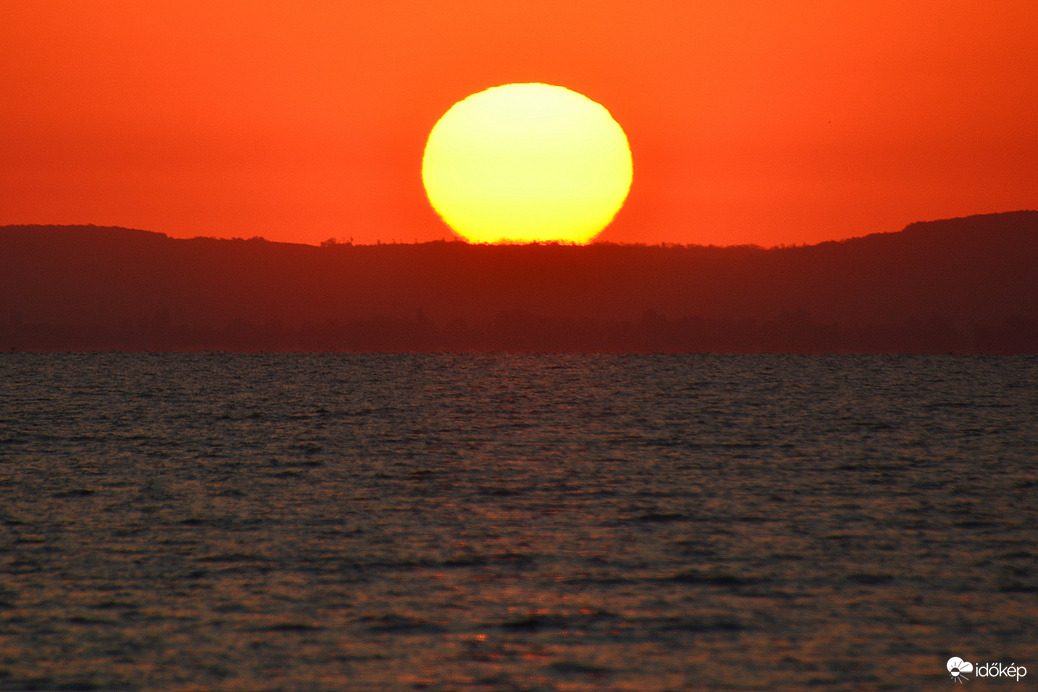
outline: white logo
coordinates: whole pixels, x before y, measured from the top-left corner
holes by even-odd
[[[947,660],[946,667],[953,681],[959,683],[971,679],[964,674],[969,673],[975,673],[976,677],[985,678],[1014,678],[1018,682],[1027,675],[1027,668],[1023,666],[1017,666],[1014,662],[1008,666],[999,662],[991,662],[974,664],[957,657],[953,657]]]
[[[947,668],[953,680],[961,684],[965,680],[970,679],[963,674],[973,672],[974,667],[972,663],[965,661],[959,657],[952,657],[947,662]]]

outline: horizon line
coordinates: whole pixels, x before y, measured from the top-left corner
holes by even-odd
[[[260,235],[248,237],[199,235],[188,237],[176,237],[162,231],[116,225],[101,225],[93,223],[11,223],[0,226],[0,230],[15,228],[56,228],[71,229],[82,228],[130,231],[151,234],[178,241],[203,240],[241,242],[258,242],[319,248],[347,247],[372,248],[387,246],[416,246],[444,244],[478,247],[570,247],[574,248],[607,247],[620,247],[670,249],[734,249],[763,251],[810,248],[833,243],[841,243],[881,235],[890,235],[903,232],[914,226],[976,218],[1018,214],[1038,214],[1037,209],[1018,209],[996,212],[986,212],[961,216],[911,221],[899,229],[891,231],[879,231],[810,243],[805,242],[767,246],[753,243],[726,245],[661,241],[656,243],[636,242],[622,242],[593,239],[586,243],[555,240],[516,242],[511,241],[474,243],[458,237],[419,241],[377,240],[373,243],[354,243],[352,237],[344,239],[331,237],[316,244],[281,240],[272,240]]]

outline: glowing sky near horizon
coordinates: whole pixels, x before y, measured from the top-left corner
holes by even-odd
[[[896,230],[912,221],[1038,207],[1037,43],[1038,4],[1031,0],[810,2],[790,0],[631,3],[607,0],[497,2],[371,2],[41,0],[3,5],[4,42],[0,42],[0,119],[0,223],[88,223],[138,227],[178,236],[254,237],[313,243],[332,237],[366,243],[452,237],[426,201],[421,179],[422,152],[429,130],[450,106],[470,94],[510,81],[559,84],[606,105],[628,134],[638,173],[625,206],[599,239],[606,241],[776,245],[809,242]]]

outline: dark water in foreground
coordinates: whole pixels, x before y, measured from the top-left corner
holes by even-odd
[[[947,658],[1022,664],[1030,671],[1023,680],[971,678],[965,689],[1034,689],[1038,670],[1038,359],[945,357],[376,355],[9,355],[0,356],[0,689],[141,690],[586,690],[872,690],[953,689]]]

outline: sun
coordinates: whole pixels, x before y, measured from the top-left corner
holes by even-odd
[[[465,98],[447,111],[432,129],[423,155],[422,176],[427,195],[435,211],[459,235],[470,242],[483,243],[550,241],[587,243],[610,223],[626,199],[633,177],[632,155],[624,131],[603,106],[567,88],[538,83],[519,83],[494,87]]]

